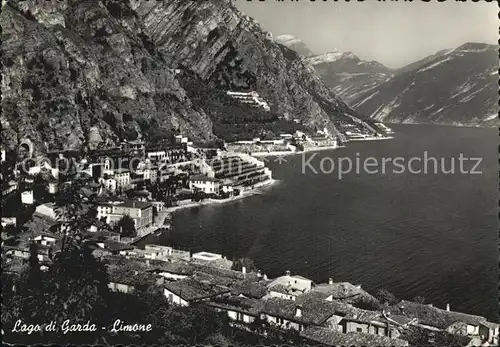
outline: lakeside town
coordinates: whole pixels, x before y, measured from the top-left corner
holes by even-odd
[[[337,148],[337,140],[325,130],[311,136],[303,133],[283,134],[277,139],[268,142],[258,139],[227,144],[222,148],[195,147],[186,136],[178,134],[163,143],[152,146],[140,140],[123,142],[119,147],[94,149],[84,153],[69,151],[49,151],[42,161],[34,157],[32,143],[26,138],[15,153],[2,150],[2,176],[3,188],[2,237],[3,271],[5,275],[19,276],[34,259],[42,271],[48,271],[67,243],[73,229],[82,232],[78,236],[96,260],[105,264],[108,289],[112,292],[131,293],[154,289],[162,294],[168,303],[175,307],[202,307],[226,315],[232,328],[284,343],[327,345],[372,345],[407,346],[417,341],[430,344],[493,345],[498,344],[499,324],[491,322],[484,317],[453,311],[449,306],[441,308],[425,303],[421,297],[411,301],[395,299],[393,295],[383,290],[373,295],[365,291],[361,285],[335,281],[335,274],[325,283],[316,283],[287,269],[278,278],[270,278],[247,258],[233,260],[209,250],[194,253],[169,246],[150,244],[140,247],[135,244],[147,235],[167,232],[171,227],[172,213],[175,209],[207,203],[231,201],[272,182],[272,173],[254,153],[296,152],[310,149]],[[90,131],[89,144],[94,140]],[[352,129],[346,136],[354,134]]]

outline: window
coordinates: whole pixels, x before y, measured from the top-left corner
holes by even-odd
[[[356,328],[357,333],[358,332],[362,332],[362,328],[358,328],[360,327]]]

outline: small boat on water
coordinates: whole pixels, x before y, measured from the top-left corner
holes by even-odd
[[[154,231],[153,234],[153,235],[157,236],[161,235],[163,231],[161,230],[163,229],[158,229]]]

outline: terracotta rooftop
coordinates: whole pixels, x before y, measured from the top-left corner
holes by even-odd
[[[249,314],[255,316],[259,315],[265,303],[262,300],[254,299],[238,296],[229,296],[227,297],[218,297],[211,300],[206,304],[209,306]]]
[[[149,271],[157,273],[164,272],[166,272],[179,275],[184,275],[189,276],[193,274],[194,270],[192,266],[189,263],[185,262],[160,262],[163,263],[156,266],[155,266],[150,270]]]
[[[163,287],[187,301],[199,300],[202,299],[211,298],[221,294],[228,293],[231,291],[227,288],[223,287],[204,282],[199,282],[189,278],[177,281],[165,281]]]
[[[408,346],[408,342],[400,339],[396,339],[372,334],[355,332],[345,333],[338,332],[322,327],[311,326],[300,332],[300,336],[310,341],[317,342],[327,346],[390,346],[399,347]]]
[[[260,299],[266,295],[267,295],[267,288],[265,284],[251,280],[247,280],[243,281],[239,281],[234,284],[231,289],[232,293],[238,295],[242,294],[243,295],[250,298],[255,298]]]
[[[299,323],[317,325],[321,325],[334,314],[344,315],[348,308],[345,304],[337,302],[331,302],[320,299],[297,300],[295,301],[278,298],[271,298],[264,301],[265,303],[263,310],[263,312],[272,316],[282,318]],[[300,317],[296,316],[296,310],[299,304],[302,310],[302,314]]]
[[[479,325],[479,324],[487,321],[485,317],[452,311],[447,311],[430,305],[417,303],[409,301],[403,300],[397,304],[393,306],[390,312],[395,315],[403,315],[412,318],[418,318],[419,323],[444,329],[457,322],[461,322],[472,325]]]
[[[117,266],[109,266],[108,269],[108,277],[110,282],[130,285],[137,286],[150,286],[156,284],[156,276],[149,273],[131,269],[132,268]]]

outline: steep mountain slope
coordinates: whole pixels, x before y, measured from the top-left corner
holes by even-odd
[[[324,84],[313,68],[293,51],[273,42],[270,35],[264,32],[256,22],[239,12],[228,0],[193,2],[177,0],[158,1],[136,0],[96,0],[30,1],[10,0],[1,13],[4,73],[2,88],[2,140],[4,147],[13,148],[24,138],[30,138],[40,152],[48,148],[80,148],[85,145],[89,127],[97,128],[103,141],[112,144],[122,139],[163,135],[175,128],[201,141],[208,141],[214,138],[212,130],[213,114],[199,103],[194,104],[189,97],[189,84],[183,83],[183,71],[192,72],[203,90],[256,90],[271,106],[272,112],[301,122],[312,129],[326,127],[336,133],[335,123],[348,120],[357,115]]]
[[[478,43],[467,43],[453,50],[442,51],[422,63],[418,63],[404,69],[389,81],[360,96],[350,104],[356,109],[380,121],[408,123],[427,123],[490,126],[498,124],[497,114],[498,110],[497,102],[498,98],[498,50],[496,46]]]
[[[169,131],[172,127],[179,128],[191,136],[209,140],[212,136],[210,119],[203,111],[195,109],[162,56],[155,51],[147,37],[139,32],[133,32],[122,25],[101,2],[87,1],[78,2],[40,1],[26,2],[12,2],[3,6],[1,15],[2,33],[2,57],[4,69],[2,89],[2,144],[11,149],[25,137],[33,141],[38,152],[48,149],[75,149],[84,146],[90,126],[97,128],[104,143],[113,144],[124,138],[133,139],[139,134],[146,136],[149,131]]]
[[[396,70],[394,74],[400,74],[411,71],[432,61],[452,51],[448,49],[444,49],[417,61],[409,64],[403,67]]]
[[[364,61],[351,52],[343,52],[334,51],[324,54],[308,58],[309,61],[327,84],[332,87],[335,93],[349,103],[360,95],[378,86],[391,78],[393,74],[391,70],[378,62],[372,61]]]
[[[287,47],[306,57],[311,57],[315,55],[307,45],[301,40],[291,35],[281,35],[274,38],[274,41]]]

